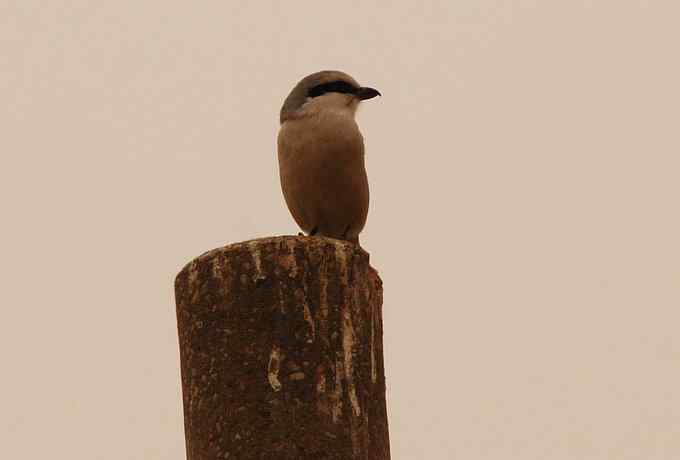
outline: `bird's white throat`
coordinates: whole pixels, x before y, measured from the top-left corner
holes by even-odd
[[[321,117],[330,116],[337,116],[354,118],[360,101],[351,95],[335,93],[330,93],[319,97],[311,98],[302,106],[301,111],[304,115],[321,116]]]

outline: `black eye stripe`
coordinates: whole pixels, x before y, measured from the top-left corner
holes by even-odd
[[[358,89],[350,83],[343,81],[334,81],[318,85],[311,88],[308,92],[308,97],[317,97],[329,92],[346,93],[355,94]]]

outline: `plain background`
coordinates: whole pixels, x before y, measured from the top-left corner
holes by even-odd
[[[680,187],[678,2],[660,0],[387,2],[50,1],[0,1],[0,188],[1,212],[0,457],[10,459],[184,459],[184,447],[173,287],[174,276],[188,260],[211,248],[256,237],[297,232],[280,194],[275,149],[279,107],[292,86],[304,75],[322,69],[342,69],[385,95],[365,103],[358,116],[366,141],[372,204],[362,241],[385,281],[385,340],[393,459],[680,459]]]

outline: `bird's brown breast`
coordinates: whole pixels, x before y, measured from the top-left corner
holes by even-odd
[[[332,113],[301,118],[284,122],[278,135],[278,155],[282,190],[289,210],[300,227],[308,233],[315,229],[322,235],[338,238],[354,238],[363,228],[367,217],[369,193],[364,161],[363,139],[354,118]]]

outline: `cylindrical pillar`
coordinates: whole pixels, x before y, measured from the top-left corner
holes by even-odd
[[[388,460],[389,448],[382,342],[382,284],[377,272],[370,267],[368,253],[350,243],[319,237],[275,237],[234,244],[205,253],[188,264],[176,277],[176,293],[187,454],[188,460],[247,459],[345,460],[354,459]]]

